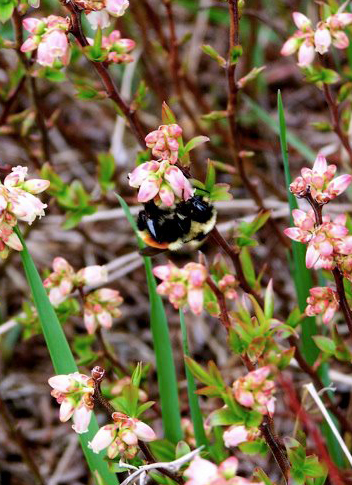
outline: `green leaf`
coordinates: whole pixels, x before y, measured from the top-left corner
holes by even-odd
[[[326,475],[326,468],[323,464],[319,463],[317,456],[313,455],[306,457],[302,470],[305,475],[309,477],[316,478],[322,477]]]
[[[200,135],[193,138],[185,145],[182,155],[186,154],[198,146],[210,140],[209,139],[209,138],[205,136]]]
[[[221,110],[223,111],[213,111],[209,113],[205,114],[201,116],[201,119],[205,121],[218,121],[227,118],[228,114],[226,110]]]
[[[232,409],[225,408],[221,408],[211,413],[208,419],[211,426],[224,426],[235,425],[243,424],[243,420],[241,416],[237,415]]]
[[[257,440],[255,441],[242,443],[239,445],[239,449],[244,453],[251,455],[258,454],[264,455],[268,452],[268,448],[264,440]]]
[[[1,2],[0,5],[0,22],[4,23],[11,18],[12,15],[14,10],[15,6],[14,2],[10,1],[6,2]]]
[[[202,45],[202,48],[203,52],[210,56],[213,60],[217,61],[218,63],[221,67],[225,67],[226,65],[226,61],[212,46],[208,45]]]
[[[186,364],[185,368],[187,383],[188,395],[191,417],[193,425],[195,438],[196,442],[196,446],[199,447],[203,445],[207,446],[208,442],[205,433],[202,414],[199,404],[199,399],[196,393],[196,387],[195,383],[194,378],[187,365]],[[189,357],[190,356],[188,344],[187,332],[183,310],[180,308],[180,323],[182,334],[182,339],[184,357],[185,356]]]
[[[195,377],[201,382],[210,386],[212,386],[217,385],[215,384],[213,379],[209,374],[209,373],[204,370],[202,366],[199,365],[196,361],[191,358],[187,356],[185,358],[185,362],[189,370],[190,370],[194,377]]]
[[[303,70],[307,81],[312,83],[316,83],[319,85],[323,83],[326,84],[333,84],[339,81],[340,77],[336,71],[319,66],[315,67],[311,66]]]
[[[56,374],[66,374],[78,371],[77,367],[64,333],[53,308],[48,298],[47,294],[37,270],[27,248],[18,226],[15,231],[22,243],[24,249],[20,254],[25,271],[28,283],[31,289],[33,300],[37,310],[44,336]],[[108,485],[114,485],[119,484],[116,476],[110,473],[102,455],[93,453],[88,447],[88,442],[92,440],[98,430],[98,425],[95,417],[93,414],[90,424],[88,432],[78,436],[86,459],[93,476],[98,473],[104,482]]]
[[[105,193],[114,187],[114,183],[111,180],[115,172],[115,161],[113,155],[109,153],[99,153],[98,156],[98,164],[99,162],[98,171],[98,180],[103,192]]]
[[[156,290],[156,282],[152,270],[151,261],[149,257],[143,257],[144,261],[146,272],[150,303],[150,318],[151,328],[156,359],[159,390],[161,403],[163,427],[166,439],[174,443],[183,439],[183,433],[181,427],[181,422],[176,375],[170,338],[167,320],[162,301]],[[117,193],[116,195],[122,208],[137,237],[139,247],[143,248],[143,243],[138,235],[138,228],[126,202]]]
[[[205,184],[205,190],[206,190],[211,194],[216,181],[216,171],[214,165],[214,163],[210,160],[208,160],[207,169],[206,179]]]
[[[162,107],[162,120],[164,124],[176,124],[177,122],[176,118],[173,112],[170,107],[165,103],[167,102],[163,102]]]
[[[256,468],[253,475],[256,479],[257,478],[266,485],[275,485],[261,468]]]
[[[316,344],[320,350],[321,350],[325,353],[331,355],[333,355],[336,349],[336,346],[333,340],[327,337],[318,335],[317,336],[313,336],[313,339]]]

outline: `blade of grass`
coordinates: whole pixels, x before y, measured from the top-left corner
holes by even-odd
[[[290,265],[292,269],[292,274],[295,286],[299,309],[303,313],[306,307],[306,300],[309,295],[309,289],[313,287],[313,282],[311,273],[307,268],[305,262],[305,254],[306,250],[304,245],[298,242],[292,241],[293,265]],[[289,189],[291,178],[288,156],[287,136],[284,109],[282,101],[281,93],[279,90],[277,99],[279,118],[280,140],[282,155],[284,165],[286,188],[287,186],[288,199],[290,210],[290,225],[293,225],[292,210],[298,208],[297,200]],[[312,336],[318,333],[315,317],[306,317],[302,322],[302,354],[309,365],[313,365],[319,354],[319,350],[313,341]],[[337,441],[330,428],[324,425],[322,429],[327,441],[329,450],[336,464],[342,466],[343,462]],[[328,373],[329,369],[327,363],[319,366],[318,373],[324,385],[328,387],[330,382]],[[333,418],[335,423],[337,418]]]
[[[280,134],[280,127],[278,124],[278,120],[268,114],[265,110],[246,95],[242,95],[242,96],[247,104],[256,115],[260,119],[276,134]],[[304,143],[297,137],[292,133],[285,129],[286,137],[288,143],[294,148],[306,159],[311,162],[314,162],[316,156],[314,152]]]
[[[50,302],[39,274],[29,253],[21,233],[17,226],[14,230],[21,240],[24,250],[20,253],[28,283],[30,287],[44,336],[56,374],[66,374],[78,371],[75,361],[64,333],[62,327]],[[116,476],[109,471],[107,464],[102,455],[94,454],[88,447],[88,442],[92,440],[99,428],[95,417],[93,414],[88,432],[79,436],[80,443],[89,467],[93,475],[96,479],[98,484],[97,474],[100,476],[104,484],[111,485],[115,485],[119,483]]]
[[[194,378],[187,365],[185,365],[185,369],[187,382],[188,395],[191,417],[193,425],[196,444],[197,448],[203,445],[208,446],[208,441],[206,437],[203,423],[203,419],[200,408],[199,403],[198,397],[195,392],[196,392],[196,386]],[[186,327],[184,313],[181,308],[179,312],[180,316],[180,323],[182,335],[183,350],[184,356],[190,356],[187,334],[187,329]]]
[[[157,373],[161,404],[163,428],[166,439],[174,443],[183,439],[183,433],[181,427],[181,422],[176,374],[167,320],[162,300],[156,289],[156,282],[153,274],[151,261],[149,257],[143,257],[146,272],[148,289],[150,301],[150,322],[156,359]],[[140,250],[145,246],[138,235],[138,231],[135,220],[131,214],[128,206],[122,197],[116,194],[128,220],[136,235]]]

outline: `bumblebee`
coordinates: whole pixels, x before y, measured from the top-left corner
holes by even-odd
[[[138,216],[137,223],[139,234],[142,239],[147,245],[157,249],[157,252],[167,250],[176,251],[181,248],[184,244],[193,241],[202,241],[214,227],[216,222],[216,210],[202,195],[195,195],[186,201],[182,201],[169,208],[162,208],[157,206],[154,201],[150,201],[144,204],[144,210],[140,211]],[[146,255],[146,250],[142,252]]]

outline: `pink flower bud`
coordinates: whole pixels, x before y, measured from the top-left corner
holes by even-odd
[[[341,49],[346,49],[349,45],[349,39],[345,32],[341,31],[337,31],[333,33],[333,44],[336,48]]]
[[[60,406],[60,411],[59,418],[61,422],[65,422],[69,420],[73,414],[75,409],[74,404],[74,402],[72,398],[64,398]]]
[[[288,56],[293,54],[298,50],[300,43],[299,39],[296,37],[290,37],[283,45],[280,52],[282,56]]]
[[[120,433],[120,437],[122,441],[123,441],[128,445],[137,445],[138,443],[138,439],[136,435],[133,431],[129,430],[125,430]]]
[[[214,480],[218,478],[218,467],[214,464],[207,460],[203,459],[197,455],[192,461],[188,468],[184,471],[184,476],[191,480],[185,485],[205,485],[209,484]]]
[[[193,289],[189,289],[188,292],[188,303],[192,311],[195,315],[199,315],[202,313],[203,307],[204,297],[204,293],[203,288],[197,289],[199,288],[195,288]]]
[[[82,285],[93,286],[97,286],[107,281],[108,275],[106,267],[98,265],[89,266],[81,269],[77,272],[76,278],[77,284]]]
[[[338,13],[332,16],[327,19],[327,22],[330,23],[333,18],[343,27],[345,27],[351,24],[352,22],[352,13],[348,13],[344,12],[342,13]]]
[[[116,433],[116,429],[114,425],[106,425],[99,429],[93,439],[88,445],[91,450],[96,454],[109,446],[113,441],[115,437]]]
[[[126,52],[130,52],[131,51],[135,48],[136,44],[136,42],[131,39],[123,38],[125,39],[122,39],[118,40],[118,47],[122,49]]]
[[[303,14],[299,12],[293,12],[292,16],[295,24],[299,30],[305,31],[307,29],[311,27],[311,20],[308,18]]]
[[[18,251],[22,251],[23,249],[22,243],[21,242],[18,236],[14,232],[10,232],[12,233],[4,239],[5,244],[9,247],[13,249]]]
[[[147,178],[149,179],[144,180],[141,185],[139,190],[137,199],[138,201],[143,203],[147,202],[152,199],[158,194],[162,179],[160,178],[155,178],[151,176]]]
[[[327,52],[330,46],[332,41],[331,37],[330,32],[327,28],[318,28],[315,33],[314,36],[315,49],[318,53],[323,54]]]
[[[168,183],[164,182],[163,182],[160,187],[159,192],[159,196],[162,202],[165,206],[171,207],[174,203],[175,199],[175,196],[173,191]]]
[[[155,440],[156,436],[152,428],[143,422],[138,420],[134,423],[133,431],[138,438],[139,439],[146,442],[150,442]]]
[[[67,375],[57,375],[50,378],[49,378],[48,382],[50,386],[57,390],[57,391],[65,393],[71,391],[74,387],[74,382],[72,379],[71,374]]]
[[[37,62],[42,65],[52,67],[55,60],[55,57],[51,51],[50,47],[47,42],[45,40],[41,41],[38,47],[37,56]]]
[[[45,25],[45,23],[41,20],[40,20],[36,18],[30,17],[24,19],[22,24],[25,30],[26,30],[33,34],[38,34],[36,33],[42,32],[41,31]]]
[[[236,457],[233,456],[228,458],[219,465],[218,471],[223,475],[226,480],[228,480],[234,477],[235,477],[238,467],[238,461]]]
[[[312,268],[320,257],[320,252],[313,246],[315,245],[309,245],[306,254],[306,265],[308,269]]]
[[[73,414],[73,419],[74,425],[73,423],[72,427],[76,433],[81,434],[86,433],[88,430],[89,425],[92,413],[92,410],[88,408],[83,404],[82,405],[75,409],[74,413]]]
[[[112,15],[116,17],[122,16],[125,12],[129,5],[129,1],[127,0],[106,0],[106,10]]]
[[[298,53],[298,66],[301,67],[307,67],[311,65],[314,59],[315,55],[315,51],[314,47],[309,41],[305,41],[300,47]]]
[[[104,10],[96,11],[92,11],[86,15],[87,19],[93,30],[97,30],[99,28],[103,29],[109,26],[110,24],[110,18],[108,13],[107,10],[103,9]]]
[[[22,51],[20,52],[29,52],[34,50],[37,49],[38,45],[38,44],[34,39],[33,37],[29,37],[21,46],[20,50]]]
[[[170,166],[165,172],[165,178],[169,183],[176,195],[181,198],[187,200],[191,197],[192,193],[192,189],[188,179],[184,176],[182,172],[178,167],[174,166]]]
[[[245,442],[248,440],[248,432],[244,426],[242,425],[238,426],[234,425],[224,432],[223,437],[225,446],[228,448],[234,447],[238,446],[238,444]]]
[[[73,273],[73,269],[71,265],[67,262],[67,260],[61,257],[57,257],[55,258],[54,259],[52,265],[55,272],[60,273],[60,272],[65,273]]]
[[[99,324],[103,327],[108,329],[112,327],[112,314],[105,310],[103,310],[98,313],[97,313],[96,317],[98,321]]]
[[[154,266],[153,272],[156,277],[162,280],[166,280],[167,279],[171,276],[172,270],[172,263],[167,264],[169,265],[162,265],[155,267]]]
[[[42,179],[32,179],[23,183],[22,188],[22,189],[31,193],[32,194],[38,194],[46,190],[50,185],[50,181]]]
[[[128,179],[129,177],[129,185],[133,187],[138,188],[146,179],[149,175],[158,171],[160,167],[160,163],[156,161],[150,161],[142,164],[136,167],[133,172],[129,174]]]
[[[327,188],[327,192],[328,192],[330,196],[336,197],[346,190],[349,185],[351,184],[352,180],[352,176],[347,174],[345,174],[336,178],[329,183]]]

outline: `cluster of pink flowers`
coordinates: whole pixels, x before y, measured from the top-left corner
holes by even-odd
[[[102,47],[108,51],[108,56],[107,61],[115,63],[128,63],[133,61],[132,57],[129,53],[134,49],[136,44],[133,40],[126,38],[121,38],[121,33],[117,30],[113,30],[107,37],[103,36],[102,43]]]
[[[223,292],[226,298],[232,300],[237,299],[238,295],[235,288],[237,288],[238,284],[238,282],[233,274],[227,273],[218,281],[218,288],[219,288],[221,292]]]
[[[54,306],[57,306],[66,300],[73,291],[84,286],[97,286],[107,282],[107,269],[103,266],[95,265],[86,267],[81,269],[76,273],[71,265],[64,258],[58,257],[53,260],[53,272],[44,281],[44,286],[49,289],[49,299]],[[121,317],[121,311],[116,307],[120,306],[123,300],[118,291],[107,288],[102,288],[91,292],[84,297],[84,323],[89,334],[93,334],[99,325],[106,328],[111,328],[114,318]]]
[[[112,416],[114,423],[102,426],[89,444],[94,453],[98,453],[107,447],[107,456],[112,459],[119,455],[124,459],[133,459],[137,453],[138,449],[138,439],[147,442],[156,440],[156,436],[152,428],[143,422],[135,418],[131,418],[125,414],[118,412],[114,412]]]
[[[32,51],[37,49],[37,62],[42,65],[51,67],[55,66],[68,65],[70,50],[67,36],[69,27],[69,23],[68,19],[59,16],[51,15],[48,17],[39,19],[35,18],[27,18],[23,20],[23,27],[31,34],[21,47],[22,52]]]
[[[62,257],[56,257],[53,261],[52,266],[54,271],[44,280],[44,286],[49,289],[49,298],[52,304],[56,306],[65,301],[76,287],[89,286],[94,286],[99,285],[107,281],[107,272],[105,267],[103,266],[96,265],[83,268],[76,273],[71,265]]]
[[[10,248],[20,251],[23,249],[22,245],[18,236],[14,233],[13,228],[17,223],[18,220],[26,222],[31,225],[35,219],[44,215],[44,209],[48,206],[40,201],[35,195],[41,193],[49,187],[50,182],[42,179],[34,179],[25,181],[27,174],[27,167],[18,166],[13,168],[11,173],[6,176],[3,184],[0,183],[0,257],[6,258]]]
[[[348,47],[349,43],[348,37],[344,31],[345,28],[352,23],[352,14],[348,13],[340,12],[330,16],[324,21],[319,22],[314,30],[311,20],[303,14],[299,12],[293,12],[293,20],[298,29],[284,44],[281,50],[281,54],[285,56],[293,54],[298,50],[298,65],[301,67],[307,67],[311,65],[314,60],[315,52],[321,54],[325,54],[328,50],[331,44],[340,49],[344,49]]]
[[[170,261],[168,264],[155,267],[153,270],[155,276],[162,280],[162,283],[158,285],[157,292],[162,295],[167,295],[174,308],[178,309],[188,304],[193,313],[197,315],[201,314],[203,308],[204,294],[204,288],[207,276],[207,271],[204,265],[196,263],[188,263],[183,268],[179,268]]]
[[[73,429],[79,434],[87,432],[91,417],[92,411],[94,404],[93,396],[94,392],[94,383],[93,379],[83,374],[76,372],[68,375],[59,375],[52,377],[48,380],[49,384],[53,389],[50,394],[55,397],[60,406],[60,421],[66,422],[73,416]]]
[[[174,165],[177,162],[179,154],[179,143],[177,139],[182,135],[182,128],[176,124],[158,126],[158,130],[153,131],[145,137],[146,145],[152,149],[152,154],[160,159],[146,162],[138,166],[129,175],[129,185],[135,188],[139,188],[138,197],[138,201],[144,203],[154,199],[157,204],[162,204],[169,207],[181,200],[187,200],[192,196],[194,192],[190,183],[183,173],[178,167]]]
[[[152,154],[157,158],[164,160],[168,160],[172,164],[176,163],[178,156],[179,144],[177,138],[182,137],[182,129],[179,125],[175,124],[171,124],[169,125],[161,125],[158,129],[151,132],[146,136],[145,141],[147,146],[152,149]]]
[[[352,236],[349,236],[347,227],[345,226],[347,218],[344,214],[339,215],[331,222],[329,216],[324,216],[322,225],[316,225],[314,212],[311,210],[307,212],[297,209],[292,211],[295,227],[285,229],[284,233],[293,240],[308,244],[306,255],[306,267],[318,269],[323,268],[329,270],[333,269],[336,265],[337,261],[343,260],[346,255],[352,254]]]
[[[274,395],[275,391],[275,382],[268,378],[271,371],[269,365],[250,372],[244,377],[238,378],[233,384],[233,393],[236,400],[243,406],[257,411],[264,415],[268,414],[271,415],[274,413],[275,405],[275,399]]]
[[[307,306],[305,312],[307,316],[313,316],[317,315],[322,314],[322,320],[324,324],[328,324],[333,317],[336,312],[339,308],[338,295],[336,291],[331,288],[327,287],[315,287],[310,289],[310,295],[307,299]]]
[[[180,200],[187,200],[193,195],[193,190],[190,183],[179,168],[171,164],[166,160],[160,162],[152,160],[144,163],[135,168],[129,175],[129,183],[131,187],[139,188],[138,197],[138,201],[144,203],[157,198],[166,206],[171,206],[176,202]]]
[[[301,170],[301,176],[298,177],[291,183],[290,188],[291,192],[298,197],[304,197],[310,194],[314,200],[320,204],[325,204],[329,202],[345,191],[351,183],[352,179],[352,176],[348,174],[341,175],[334,179],[333,180],[337,167],[332,164],[328,165],[324,156],[318,155],[315,161],[312,169],[305,167]]]
[[[260,436],[260,431],[256,428],[248,430],[245,426],[241,425],[232,425],[224,432],[223,437],[224,443],[227,448],[235,447],[242,443],[255,440]]]
[[[120,306],[123,300],[118,291],[107,288],[102,288],[88,294],[85,299],[84,308],[84,323],[89,334],[93,334],[99,325],[107,329],[111,328],[114,318],[118,318],[121,316],[121,312],[118,307]]]
[[[91,26],[95,30],[99,28],[99,27],[103,29],[110,25],[110,16],[117,17],[123,16],[125,12],[129,5],[129,0],[102,0],[98,2],[93,3],[88,0],[80,0],[76,2],[84,8],[87,15],[87,18]]]
[[[196,456],[192,461],[189,466],[184,472],[184,476],[188,479],[185,485],[251,485],[253,482],[242,477],[236,476],[238,465],[238,461],[236,457],[229,457],[218,466],[213,463],[198,456]],[[257,485],[264,485],[260,481]]]

